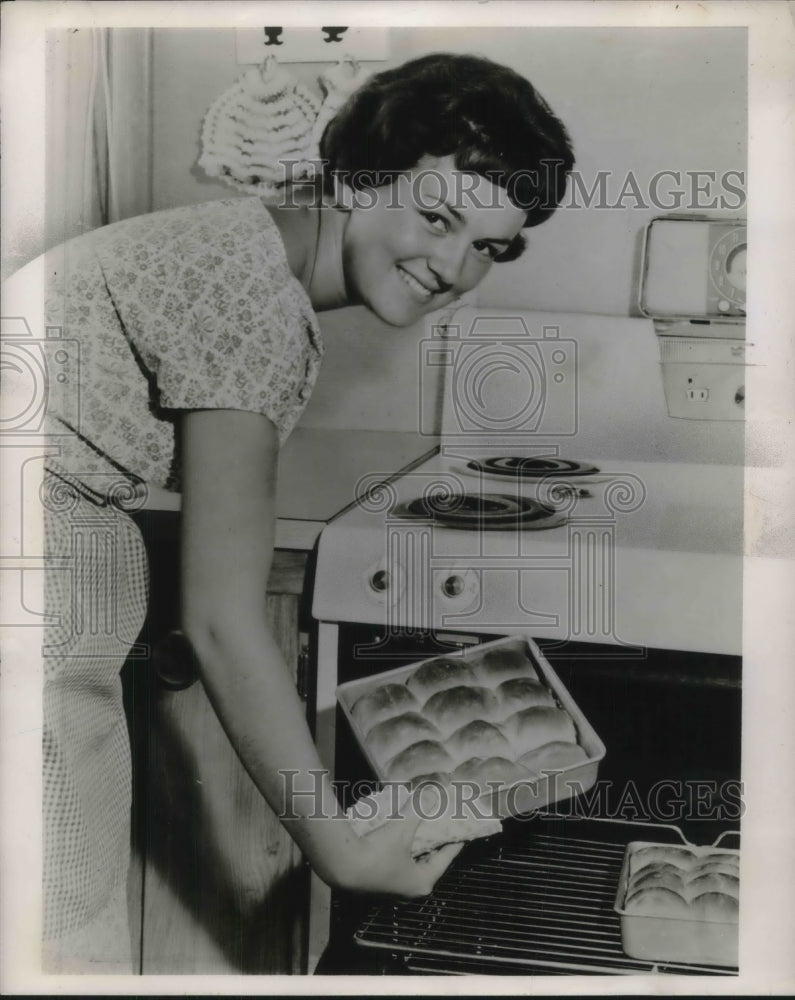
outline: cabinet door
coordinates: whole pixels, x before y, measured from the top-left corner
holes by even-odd
[[[150,710],[142,937],[142,970],[144,974],[169,973],[279,974],[304,972],[309,873],[299,852],[243,768],[229,742],[199,681],[186,689],[174,691],[159,687],[152,697]],[[271,593],[267,599],[267,616],[287,663],[296,670],[299,656],[298,599],[296,593]]]

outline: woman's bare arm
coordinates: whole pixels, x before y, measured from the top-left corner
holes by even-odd
[[[266,589],[275,539],[275,502],[278,438],[275,427],[265,416],[231,409],[187,412],[183,419],[182,624],[199,657],[204,687],[241,761],[277,815],[283,815],[285,785],[280,771],[296,771],[295,788],[312,789],[314,780],[309,772],[322,769],[294,683],[265,619]],[[289,804],[294,817],[283,822],[322,879],[346,887],[412,895],[426,894],[453,856],[457,848],[443,848],[429,864],[417,865],[408,853],[419,816],[393,821],[361,841],[345,818],[309,818],[316,809],[312,798],[302,795]],[[331,816],[337,804],[328,777],[322,780],[324,813]]]

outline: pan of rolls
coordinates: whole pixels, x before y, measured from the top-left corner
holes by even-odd
[[[448,790],[457,784],[492,817],[502,818],[529,812],[591,788],[606,749],[532,638],[515,636],[476,646],[455,655],[444,655],[338,686],[336,696],[377,779],[414,788],[430,781]]]
[[[614,908],[621,918],[622,948],[628,956],[647,960],[737,966],[738,958],[739,882],[739,851],[713,847],[634,841],[627,846]]]

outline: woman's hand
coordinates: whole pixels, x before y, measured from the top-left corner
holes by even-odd
[[[429,894],[438,880],[464,846],[460,843],[448,844],[416,860],[411,855],[412,844],[418,827],[423,818],[416,810],[413,797],[401,807],[401,816],[389,819],[383,824],[360,838],[354,862],[349,871],[344,872],[334,881],[338,887],[356,891],[392,894],[407,897],[421,897]]]

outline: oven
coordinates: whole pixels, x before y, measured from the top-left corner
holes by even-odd
[[[428,899],[418,902],[353,897],[313,883],[310,948],[318,972],[545,974],[663,972],[727,974],[731,968],[633,961],[623,953],[614,899],[624,850],[629,841],[679,835],[699,846],[739,831],[742,808],[740,769],[743,466],[625,460],[582,451],[589,442],[567,384],[577,373],[579,345],[617,334],[655,336],[647,320],[492,312],[465,309],[448,317],[442,336],[435,330],[422,363],[446,364],[441,443],[396,478],[374,473],[360,482],[356,504],[324,529],[318,544],[313,613],[317,621],[316,738],[323,762],[333,771],[345,806],[352,804],[348,784],[375,779],[334,697],[338,684],[515,634],[531,635],[607,748],[594,790],[539,812],[505,819],[502,834],[466,846]],[[543,394],[543,407],[531,405],[536,392]]]
[[[313,890],[313,935],[328,944],[316,972],[328,974],[626,974],[652,971],[727,974],[727,969],[653,965],[628,959],[621,950],[619,927],[613,904],[625,844],[632,840],[660,838],[660,825],[677,827],[691,843],[709,844],[728,831],[738,831],[741,817],[740,748],[741,710],[741,657],[648,648],[620,658],[605,644],[538,640],[540,648],[608,748],[595,787],[580,800],[551,807],[548,813],[505,819],[501,836],[467,845],[428,900],[401,902]],[[391,668],[495,639],[493,634],[396,631],[385,639],[383,628],[346,624],[331,628],[324,641],[335,642],[339,683],[382,672],[386,660]],[[353,803],[352,787],[376,781],[339,707],[334,709],[333,757],[340,798],[346,807]],[[491,923],[482,917],[490,909],[499,913]]]

